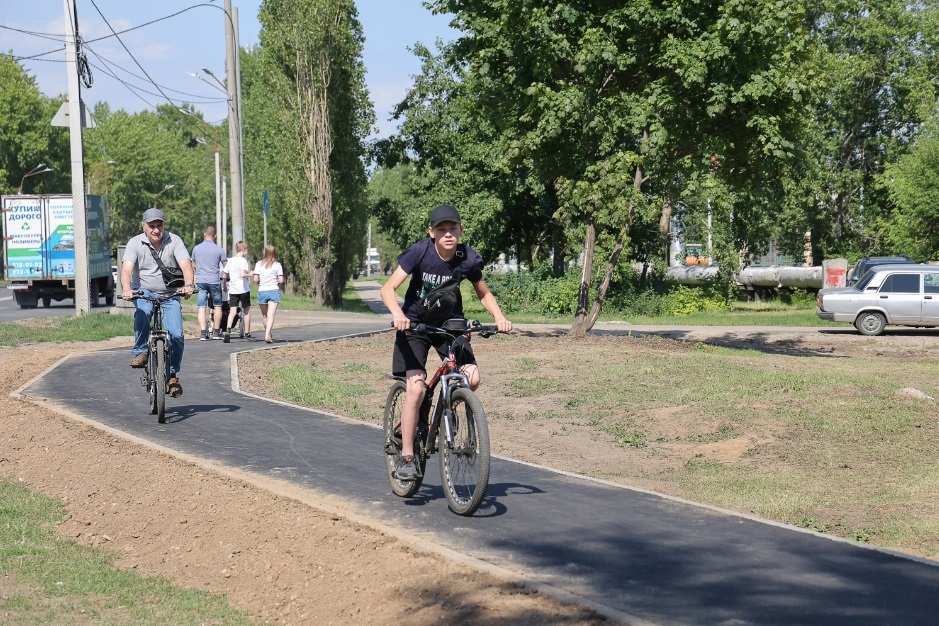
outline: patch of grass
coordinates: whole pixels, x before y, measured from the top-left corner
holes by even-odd
[[[16,593],[0,605],[0,622],[11,624],[127,623],[132,624],[251,624],[249,618],[242,612],[230,607],[224,597],[202,591],[181,588],[160,577],[146,577],[131,571],[118,570],[112,566],[117,555],[103,549],[82,546],[58,536],[55,529],[65,516],[62,504],[11,482],[0,481],[0,574],[16,583]]]
[[[274,369],[272,377],[278,393],[292,402],[310,407],[334,410],[344,415],[360,418],[375,412],[374,408],[363,404],[359,400],[368,392],[364,384],[345,382],[332,373],[314,366],[291,365]]]
[[[696,443],[714,443],[738,437],[740,433],[729,424],[722,424],[717,431],[706,433],[701,433],[692,435],[687,438],[688,441]]]
[[[343,365],[343,372],[351,374],[365,374],[372,373],[375,371],[372,367],[367,364],[363,363],[357,363],[353,362],[351,363],[347,363]]]
[[[640,431],[630,429],[626,425],[619,423],[614,423],[601,428],[613,437],[617,444],[623,447],[640,448],[645,447],[647,441],[646,434]]]
[[[512,395],[523,397],[538,396],[546,393],[556,387],[556,382],[550,379],[544,378],[515,378],[510,381],[509,385]]]
[[[94,312],[77,317],[36,318],[8,323],[0,323],[0,346],[13,346],[32,343],[45,342],[98,341],[118,336],[129,336],[133,334],[133,319],[129,315]]]

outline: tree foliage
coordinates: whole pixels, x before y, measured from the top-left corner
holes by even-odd
[[[252,205],[259,207],[261,192],[269,190],[276,224],[273,230],[289,267],[320,303],[339,305],[342,286],[362,257],[367,217],[364,140],[374,120],[365,84],[362,51],[364,36],[352,0],[264,0],[258,17],[262,25],[259,48],[244,56],[242,85],[245,92],[247,193]]]
[[[15,193],[25,173],[42,162],[52,168],[52,172],[28,179],[24,188],[24,193],[59,193],[70,189],[69,149],[67,129],[50,126],[51,119],[63,101],[62,97],[50,98],[41,93],[34,78],[12,58],[0,55],[0,193]]]

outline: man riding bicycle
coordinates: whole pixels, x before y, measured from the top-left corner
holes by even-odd
[[[432,344],[443,359],[447,356],[442,351],[445,338],[420,335],[409,330],[413,322],[427,322],[432,318],[463,317],[462,299],[458,288],[463,278],[470,280],[480,301],[493,317],[500,332],[509,332],[513,326],[505,317],[482,276],[483,259],[474,249],[458,242],[464,231],[457,208],[449,205],[440,205],[431,212],[427,238],[411,246],[398,257],[398,266],[381,290],[382,299],[392,314],[396,334],[393,357],[393,375],[406,378],[406,392],[401,421],[402,449],[401,461],[394,473],[399,480],[413,480],[419,475],[414,459],[414,441],[420,408],[426,389],[426,359]],[[466,342],[459,354],[458,362],[473,391],[480,385],[479,371],[470,345]],[[398,304],[395,291],[410,275],[411,281],[405,296],[403,308]],[[448,293],[434,297],[441,290]],[[446,310],[429,310],[441,307]]]
[[[143,233],[132,238],[127,243],[121,267],[122,298],[131,300],[137,287],[149,296],[173,292],[187,297],[192,294],[194,286],[194,274],[190,256],[181,238],[165,231],[163,211],[152,207],[144,212],[142,220]],[[163,319],[170,341],[170,356],[167,375],[167,393],[173,397],[180,397],[184,393],[179,378],[182,362],[184,342],[181,304],[177,296],[162,303]],[[132,351],[131,367],[142,368],[147,365],[150,322],[153,311],[153,304],[147,300],[137,299],[134,317],[134,329],[135,341]]]

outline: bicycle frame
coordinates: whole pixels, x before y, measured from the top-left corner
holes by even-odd
[[[436,395],[427,416],[419,415],[418,422],[418,434],[420,433],[422,421],[427,420],[427,430],[422,447],[422,453],[428,457],[437,451],[436,444],[437,436],[441,421],[443,421],[448,446],[453,447],[453,431],[449,409],[453,389],[461,387],[469,388],[469,382],[466,376],[459,370],[453,345],[456,339],[448,344],[448,356],[426,384],[425,394]],[[440,384],[439,392],[435,393],[438,384]]]

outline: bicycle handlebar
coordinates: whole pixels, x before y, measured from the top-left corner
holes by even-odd
[[[132,297],[125,300],[129,301],[133,301],[137,299],[141,299],[148,300],[152,302],[157,301],[161,302],[169,300],[182,294],[177,291],[153,295],[147,295],[142,291],[132,291]]]
[[[423,334],[444,334],[453,337],[459,334],[477,333],[484,337],[488,337],[500,332],[496,325],[484,325],[477,321],[473,320],[468,322],[465,330],[449,330],[424,323],[419,323],[412,325],[411,329],[416,333]]]

